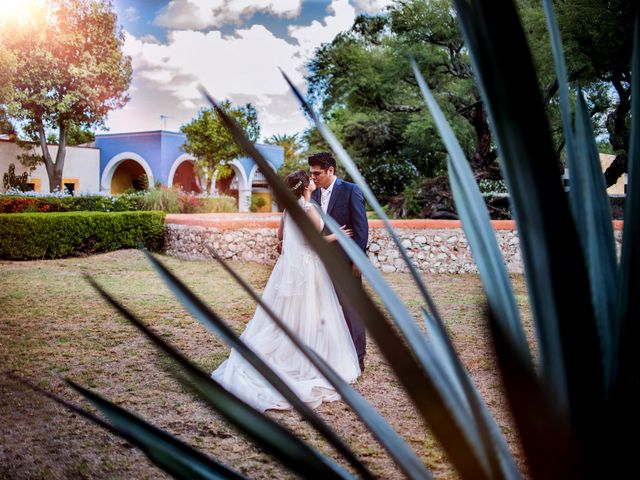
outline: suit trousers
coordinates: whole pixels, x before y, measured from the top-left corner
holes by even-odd
[[[342,307],[344,316],[355,347],[359,362],[362,363],[366,353],[366,331],[363,323],[359,319],[355,312],[351,311],[348,307],[339,289],[335,289]],[[360,276],[356,277],[358,281],[363,282]]]

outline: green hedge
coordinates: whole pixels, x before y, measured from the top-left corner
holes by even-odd
[[[0,198],[0,213],[30,213],[43,212],[41,213],[76,211],[100,211],[104,212],[131,211],[146,210],[143,208],[143,199],[141,195],[96,196],[58,197],[37,197],[2,195]]]
[[[164,212],[65,212],[63,213],[40,213],[0,214],[0,259],[23,259],[58,258],[68,256],[84,255],[138,246],[140,242],[152,251],[162,250],[164,242]]]
[[[202,197],[168,188],[161,188],[135,194],[121,194],[112,196],[88,195],[63,197],[47,196],[39,196],[35,197],[10,195],[0,195],[0,213],[43,213],[77,211],[93,211],[110,212],[159,210],[168,213],[202,213],[225,212],[237,212],[237,204],[235,198],[226,196],[214,197]]]

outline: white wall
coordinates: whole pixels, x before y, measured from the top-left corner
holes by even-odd
[[[99,184],[100,170],[100,152],[97,148],[77,147],[67,147],[63,174],[63,178],[78,178],[78,193],[97,193],[101,190]],[[17,156],[25,152],[13,142],[5,141],[0,141],[0,191],[5,192],[1,180],[12,162],[15,166],[16,174],[20,174],[28,170],[17,161]],[[40,164],[30,175],[30,179],[39,179],[41,183],[40,192],[49,192],[49,180],[44,164]],[[58,149],[57,145],[49,145],[49,151],[54,161]],[[42,154],[38,146],[34,153]]]

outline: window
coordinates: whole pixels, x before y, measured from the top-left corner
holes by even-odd
[[[79,179],[77,178],[63,178],[62,182],[63,188],[67,190],[70,194],[74,195],[75,193],[79,191]]]

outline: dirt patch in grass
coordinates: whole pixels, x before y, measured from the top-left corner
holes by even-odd
[[[252,478],[294,478],[286,470],[224,423],[216,413],[194,399],[166,370],[168,363],[131,325],[114,313],[82,278],[87,272],[170,342],[208,372],[214,369],[228,354],[229,348],[185,312],[141,255],[132,249],[92,257],[30,262],[0,262],[0,370],[15,372],[64,398],[86,406],[82,399],[67,387],[63,378],[69,378],[94,390]],[[167,478],[135,448],[0,374],[0,478],[93,478]],[[473,275],[429,275],[426,279],[461,358],[496,419],[519,463],[524,467],[514,428],[509,417],[483,318],[483,296],[479,279]],[[440,479],[457,477],[431,434],[427,431],[376,347],[370,341],[365,373],[355,387],[382,413]],[[189,262],[163,256],[166,264],[240,333],[254,312],[254,302],[213,262]],[[378,477],[388,479],[403,478],[393,463],[342,401],[320,405],[319,412],[352,447]],[[337,457],[315,431],[290,411],[269,414],[319,449]],[[384,275],[418,319],[422,302],[407,274]],[[233,263],[233,267],[259,291],[264,287],[271,268],[253,264]],[[523,277],[512,278],[525,323],[531,336],[530,317]]]

